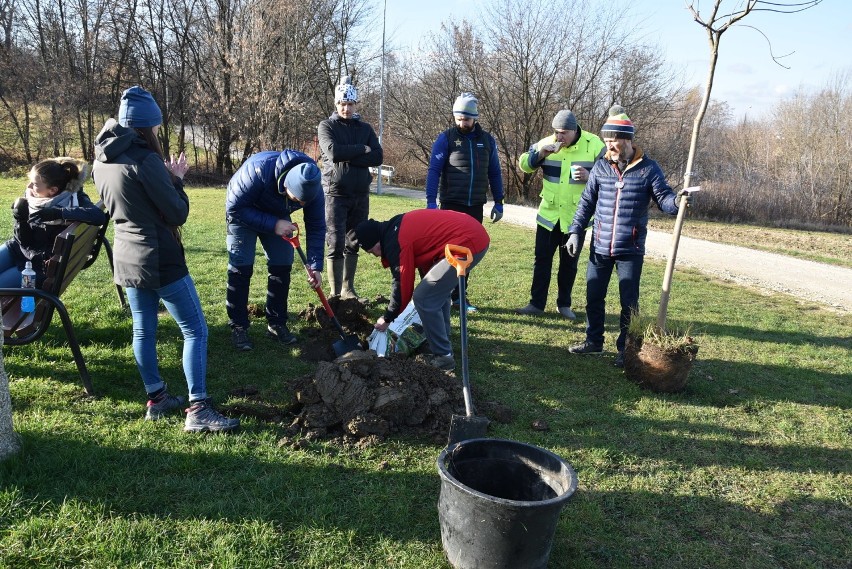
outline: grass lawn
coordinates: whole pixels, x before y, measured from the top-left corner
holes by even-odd
[[[481,310],[470,318],[471,379],[485,396],[512,407],[516,417],[510,425],[495,424],[489,435],[537,444],[563,456],[579,473],[579,489],[562,513],[553,545],[550,567],[712,567],[717,568],[848,567],[852,549],[852,324],[850,316],[780,295],[768,296],[714,281],[692,270],[675,273],[669,319],[699,330],[700,351],[685,393],[661,396],[636,388],[612,365],[617,287],[611,287],[605,357],[571,356],[566,347],[584,338],[583,325],[556,317],[553,289],[546,317],[517,317],[512,309],[527,303],[532,270],[534,231],[487,221],[493,247],[471,279],[470,298]],[[445,568],[436,507],[440,485],[434,461],[442,448],[431,441],[395,437],[363,450],[314,441],[299,449],[277,445],[290,421],[274,424],[247,418],[235,436],[185,435],[179,417],[152,423],[143,421],[144,391],[130,351],[130,314],[119,309],[105,257],[78,277],[65,294],[99,398],[83,398],[78,374],[58,321],[39,343],[4,349],[17,431],[23,439],[22,453],[0,464],[0,568],[59,567],[148,567]],[[224,189],[191,189],[192,213],[182,235],[210,328],[208,390],[220,404],[239,404],[239,388],[254,386],[271,404],[287,402],[286,380],[311,372],[315,365],[299,359],[299,346],[283,348],[262,337],[262,321],[251,327],[257,349],[246,354],[232,351],[225,310]],[[170,317],[162,318],[159,343],[162,371],[175,392],[183,393],[180,334]],[[361,257],[358,292],[368,297],[389,293],[389,273],[372,257]],[[642,306],[655,315],[664,265],[647,259],[642,284]],[[373,217],[384,220],[421,202],[385,195],[372,198]],[[295,266],[290,299],[291,316],[317,299]],[[0,203],[10,204],[23,188],[23,180],[0,180]],[[265,286],[263,260],[257,259],[251,302],[263,302]],[[573,295],[582,320],[585,259]],[[10,235],[11,215],[0,218],[2,235]],[[550,431],[534,431],[532,421],[547,420]]]

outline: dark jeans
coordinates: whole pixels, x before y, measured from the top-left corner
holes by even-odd
[[[325,196],[326,201],[325,206],[327,228],[326,241],[328,248],[327,257],[331,259],[340,259],[345,256],[358,255],[358,248],[353,246],[346,237],[348,231],[354,230],[359,223],[368,219],[369,213],[369,194],[353,197],[345,196]]]
[[[644,257],[640,255],[626,255],[615,257],[600,255],[591,249],[587,271],[587,326],[586,335],[587,341],[597,346],[602,346],[604,341],[605,303],[609,283],[614,267],[618,277],[621,309],[620,318],[620,331],[616,344],[618,351],[624,351],[626,337],[632,311],[638,310],[639,288]]]
[[[553,260],[554,256],[558,250],[559,264],[557,275],[557,307],[570,307],[572,303],[572,289],[577,275],[579,258],[585,238],[585,231],[580,237],[580,249],[574,258],[569,255],[565,246],[569,234],[563,233],[558,221],[553,230],[548,230],[538,224],[536,234],[534,268],[530,296],[530,303],[534,306],[543,310],[546,305],[551,280]]]
[[[440,209],[443,210],[455,211],[467,214],[475,219],[482,224],[483,216],[484,205],[480,205],[468,206],[463,204],[453,203],[441,202]],[[453,303],[457,303],[459,300],[459,290],[457,285],[452,292],[451,298]],[[469,291],[470,279],[470,275],[467,275],[466,287],[466,291]],[[468,302],[469,305],[469,298],[467,298]]]
[[[257,241],[260,241],[266,257],[268,274],[265,314],[268,324],[281,325],[288,321],[287,309],[291,270],[293,261],[294,249],[287,241],[273,234],[259,233],[248,227],[236,222],[228,223],[226,243],[229,252],[227,275],[226,308],[230,327],[249,327],[248,302]]]

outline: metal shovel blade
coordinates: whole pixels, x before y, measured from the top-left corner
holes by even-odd
[[[448,446],[465,440],[481,438],[485,438],[487,433],[487,429],[490,422],[486,417],[482,416],[452,415],[448,439]]]
[[[353,351],[361,351],[362,349],[358,338],[353,335],[346,335],[339,340],[335,341],[332,346],[337,358]]]

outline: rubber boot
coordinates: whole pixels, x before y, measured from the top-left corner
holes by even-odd
[[[330,290],[330,296],[340,297],[341,292],[341,286],[343,282],[344,264],[343,259],[337,259],[327,258],[327,271]]]
[[[362,303],[367,303],[369,299],[363,298],[358,296],[354,288],[354,279],[356,271],[358,259],[358,255],[350,255],[344,256],[343,263],[343,275],[341,291],[341,299],[356,299]]]

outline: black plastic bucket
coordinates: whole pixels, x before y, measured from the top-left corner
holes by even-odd
[[[552,452],[535,446],[510,440],[481,438],[462,441],[446,448],[438,457],[437,465],[441,480],[438,509],[443,547],[450,564],[457,569],[509,568],[514,569],[546,568],[561,509],[576,490],[578,481],[576,473],[568,463]]]

